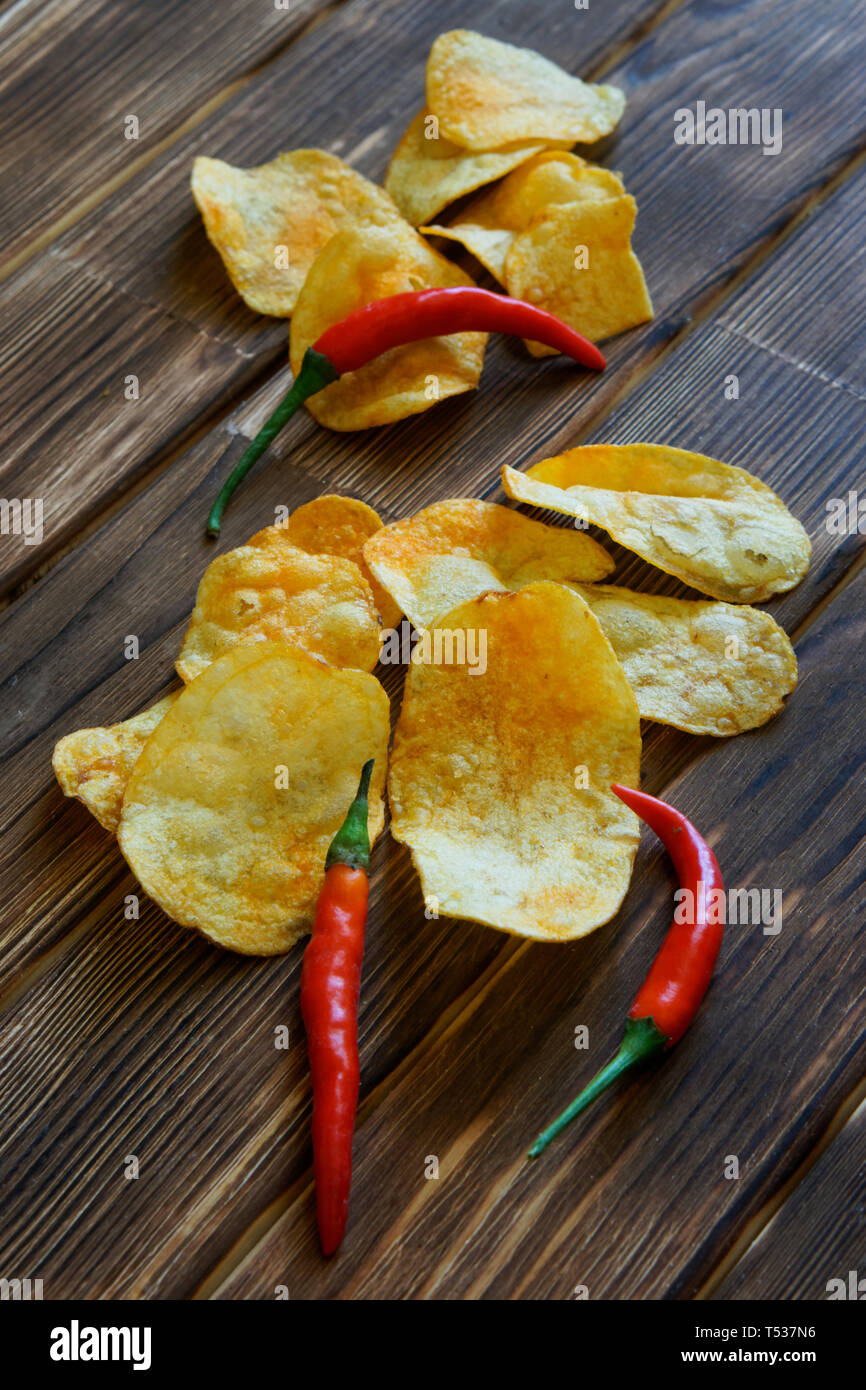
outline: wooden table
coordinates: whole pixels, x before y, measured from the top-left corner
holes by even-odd
[[[582,1285],[593,1299],[822,1299],[829,1279],[866,1268],[863,1215],[864,1068],[862,706],[866,597],[861,535],[828,530],[827,501],[863,488],[864,175],[858,153],[866,34],[855,0],[736,0],[723,4],[622,0],[579,11],[566,0],[294,0],[284,9],[258,1],[20,0],[0,7],[2,165],[3,497],[45,499],[43,543],[2,536],[3,771],[0,972],[2,1276],[43,1278],[45,1297],[271,1299],[280,1285],[295,1299],[571,1299]],[[781,888],[784,928],[729,927],[712,991],[692,1031],[656,1073],[624,1084],[533,1167],[523,1160],[527,1143],[617,1043],[624,1013],[669,920],[672,880],[665,854],[645,832],[625,907],[610,926],[568,947],[531,945],[464,922],[427,920],[407,852],[385,836],[377,849],[360,1024],[363,1079],[350,1231],[338,1260],[318,1256],[311,1193],[308,1075],[297,997],[301,951],[262,961],[219,952],[144,902],[138,921],[123,914],[135,884],[109,835],[54,785],[49,754],[62,733],[126,717],[162,693],[210,546],[200,525],[217,482],[285,385],[286,323],[246,311],[205,239],[187,184],[197,152],[251,166],[293,146],[325,146],[377,179],[422,96],[426,51],[437,32],[461,25],[538,48],[578,74],[623,85],[628,110],[603,155],[640,203],[635,243],[657,308],[654,323],[609,342],[609,370],[593,381],[561,361],[531,362],[518,343],[492,339],[481,389],[387,430],[335,435],[299,417],[239,495],[222,535],[227,549],[288,507],[329,490],[361,496],[392,520],[445,495],[498,497],[499,464],[522,466],[580,441],[665,441],[747,467],[781,493],[814,541],[809,577],[770,607],[797,645],[801,682],[784,713],[762,729],[726,742],[646,727],[643,785],[677,803],[709,834],[731,886]],[[697,103],[783,109],[783,149],[674,145],[674,111]],[[677,585],[621,551],[616,580],[674,593]],[[590,1052],[574,1051],[576,1025],[589,1026]]]

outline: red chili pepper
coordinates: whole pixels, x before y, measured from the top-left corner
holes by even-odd
[[[596,347],[552,314],[519,300],[473,286],[439,288],[403,293],[369,303],[328,328],[305,353],[302,366],[287,395],[245,451],[222,488],[210,514],[207,527],[208,535],[218,536],[225,507],[242,479],[302,403],[346,373],[357,369],[389,349],[425,338],[469,331],[496,331],[519,335],[551,347],[589,368],[602,370],[606,360]]]
[[[708,988],[721,944],[724,925],[710,895],[725,888],[714,853],[689,820],[672,806],[637,790],[614,784],[612,790],[654,830],[669,851],[682,887],[691,893],[685,922],[674,921],[629,1012],[621,1049],[566,1109],[536,1140],[529,1152],[530,1159],[538,1156],[550,1142],[619,1075],[641,1062],[670,1048],[687,1030]]]
[[[370,759],[363,768],[358,793],[326,856],[324,884],[319,895],[312,936],[304,955],[301,983],[301,1008],[307,1035],[313,1094],[312,1130],[318,1226],[323,1254],[330,1255],[338,1248],[346,1225],[351,1179],[352,1142],[360,1078],[357,1033],[357,1015],[369,887],[368,793],[373,763]]]

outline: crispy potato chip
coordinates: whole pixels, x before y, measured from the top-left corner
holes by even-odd
[[[284,523],[266,528],[255,535],[247,543],[252,546],[278,545],[281,549],[287,544],[312,554],[329,554],[343,557],[356,563],[370,586],[383,627],[392,628],[400,622],[401,614],[390,595],[376,580],[369,569],[363,554],[363,546],[367,539],[382,528],[382,521],[373,509],[358,499],[328,494],[314,499],[296,509]]]
[[[385,188],[405,218],[415,226],[428,221],[450,203],[484,185],[498,179],[544,148],[544,144],[530,143],[512,149],[471,153],[438,134],[436,119],[423,109],[413,120],[394,151],[385,179]]]
[[[244,545],[216,558],[208,567],[199,585],[195,606],[175,668],[186,683],[198,676],[208,665],[236,645],[276,640],[293,644],[335,666],[372,670],[378,659],[378,620],[370,588],[356,564],[349,560],[326,554],[311,555],[290,545]]]
[[[656,445],[636,444],[627,446],[595,445],[576,448],[538,463],[525,474],[503,466],[502,477],[505,493],[513,499],[587,520],[602,527],[622,545],[696,589],[721,600],[748,603],[764,600],[797,584],[808,569],[811,545],[803,528],[772,490],[746,471],[688,451]]]
[[[429,53],[426,76],[427,108],[439,118],[441,132],[456,144],[472,150],[490,150],[516,141],[543,140],[593,142],[608,133],[617,125],[626,104],[623,92],[612,86],[585,84],[533,50],[517,47],[468,30],[452,30],[437,37]]]
[[[641,717],[671,725],[695,734],[728,736],[762,725],[782,709],[784,700],[797,684],[797,659],[787,635],[768,613],[748,606],[709,601],[695,601],[642,593],[610,585],[588,585],[570,584],[590,606],[612,646],[635,693]]]
[[[515,238],[506,255],[504,278],[508,292],[556,315],[592,341],[598,342],[653,318],[653,309],[640,264],[629,244],[636,217],[636,203],[630,195],[552,206]],[[549,355],[555,350],[537,343],[527,344],[535,356]]]
[[[174,692],[127,720],[112,726],[87,728],[76,731],[59,740],[55,747],[52,760],[55,776],[65,796],[79,799],[103,827],[113,832],[119,823],[124,792],[133,767],[150,735],[176,700],[178,692]]]
[[[435,224],[421,227],[423,234],[434,234],[460,242],[504,285],[506,258],[517,233],[524,231],[551,206],[586,201],[593,202],[622,196],[625,188],[619,175],[600,166],[591,165],[579,157],[566,152],[545,152],[534,157],[503,179],[501,183],[468,202],[457,220],[447,226]]]
[[[129,779],[118,834],[120,848],[147,893],[177,922],[199,930],[218,944],[248,954],[271,955],[287,951],[311,927],[328,847],[354,798],[363,762],[374,757],[368,826],[372,842],[381,830],[384,817],[382,799],[389,731],[389,702],[380,684],[369,673],[329,668],[301,650],[277,643],[236,648],[214,663],[182,693],[149,740]]]
[[[367,542],[364,553],[372,570],[417,628],[425,628],[441,615],[488,590],[514,590],[538,580],[599,579],[612,572],[614,562],[598,544],[583,533],[537,522],[507,507],[463,497],[435,503],[408,519],[383,528]]]
[[[384,226],[368,225],[342,229],[317,257],[301,292],[291,324],[290,353],[292,369],[297,377],[305,351],[329,326],[370,301],[428,287],[473,284],[470,278],[431,248],[409,224],[396,219]],[[430,408],[436,401],[476,388],[480,377],[487,338],[486,333],[460,333],[436,338],[429,338],[391,349],[360,368],[346,374],[307,401],[307,408],[320,423],[336,430],[355,430],[389,423]]]
[[[389,218],[397,215],[389,195],[330,153],[316,149],[301,149],[282,154],[269,163],[252,169],[238,168],[217,159],[197,157],[193,165],[191,188],[209,239],[221,256],[232,283],[249,307],[261,313],[284,317],[292,314],[300,290],[315,256],[341,226],[367,216]]]
[[[468,654],[475,633],[474,656],[484,651],[484,664],[439,664],[416,661],[414,652],[394,741],[389,782],[393,835],[410,846],[427,904],[440,913],[476,921],[523,936],[562,941],[585,935],[614,916],[626,891],[638,840],[638,821],[609,789],[612,781],[638,785],[640,750],[639,715],[634,695],[595,617],[577,594],[557,583],[539,582],[514,593],[486,593],[440,618],[441,630],[462,637]]]

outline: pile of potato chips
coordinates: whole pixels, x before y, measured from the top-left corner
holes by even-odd
[[[363,763],[375,759],[368,811],[371,841],[383,830],[390,704],[372,670],[378,661],[404,660],[409,668],[389,766],[392,834],[411,848],[428,909],[532,938],[568,941],[614,916],[628,887],[640,822],[611,790],[611,782],[639,785],[642,717],[702,735],[730,736],[771,719],[797,682],[797,664],[789,639],[769,615],[747,605],[793,587],[807,570],[811,546],[803,529],[772,491],[743,470],[683,450],[637,444],[577,448],[501,478],[508,497],[573,518],[573,528],[545,524],[508,507],[466,497],[443,500],[389,526],[357,498],[321,496],[209,564],[175,666],[185,686],[124,723],[70,733],[55,747],[54,770],[65,794],[79,798],[117,841],[144,888],[175,920],[236,951],[267,955],[286,951],[311,927],[328,847],[353,798]],[[206,228],[241,296],[257,312],[291,317],[290,354],[294,372],[323,330],[368,302],[409,290],[472,283],[424,237],[460,242],[512,294],[549,309],[591,339],[608,337],[652,317],[650,299],[630,241],[637,209],[620,176],[569,151],[609,134],[623,113],[624,95],[614,87],[583,83],[538,54],[461,29],[438,37],[428,56],[425,103],[394,151],[383,190],[323,150],[294,150],[249,171],[206,157],[195,160],[192,185]],[[478,385],[487,335],[466,332],[400,346],[335,381],[308,404],[316,419],[338,431],[385,424]],[[615,561],[585,530],[589,524],[710,599],[663,597],[610,585]]]
[[[257,312],[291,318],[290,361],[297,375],[306,349],[332,324],[373,300],[416,289],[472,284],[468,276],[424,239],[431,236],[462,243],[510,294],[551,311],[589,339],[604,339],[652,318],[652,307],[640,265],[630,246],[637,208],[618,175],[568,152],[575,143],[591,144],[615,129],[626,103],[621,90],[582,82],[537,53],[462,29],[442,34],[431,47],[426,72],[426,103],[399,142],[381,189],[326,150],[289,150],[263,166],[247,170],[201,156],[193,165],[192,190],[207,231],[240,295]],[[460,333],[395,348],[310,398],[306,405],[318,422],[338,431],[392,423],[478,386],[487,338],[484,333]],[[434,221],[446,208],[480,189],[485,190],[461,206],[450,223]],[[553,350],[529,343],[536,356]]]
[[[176,665],[186,687],[121,725],[73,732],[56,746],[53,765],[65,794],[78,797],[110,831],[147,892],[176,920],[235,950],[256,954],[284,953],[311,925],[329,842],[346,813],[364,761],[375,758],[369,818],[371,840],[382,830],[390,703],[371,669],[379,659],[407,661],[408,673],[391,755],[389,782],[392,833],[411,848],[429,909],[537,939],[568,940],[595,929],[615,915],[627,888],[638,839],[638,820],[609,789],[612,782],[639,785],[642,717],[698,734],[725,736],[758,726],[778,712],[797,679],[796,658],[786,635],[770,616],[746,602],[793,587],[808,566],[809,539],[781,501],[752,475],[705,457],[652,445],[585,447],[539,463],[525,474],[504,470],[509,494],[581,519],[580,529],[549,525],[505,506],[470,498],[446,499],[388,526],[359,499],[322,496],[213,561],[204,574]],[[632,550],[706,594],[722,593],[732,602],[663,597],[609,585],[614,560],[581,526],[595,522]]]

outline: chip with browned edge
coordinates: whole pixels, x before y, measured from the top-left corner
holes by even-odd
[[[194,161],[191,187],[209,239],[218,251],[235,288],[249,307],[263,314],[290,316],[314,257],[341,226],[367,216],[391,217],[398,215],[389,195],[334,155],[319,149],[298,149],[280,155],[268,164],[248,169],[235,167],[220,160],[200,156]]]
[[[796,586],[808,569],[811,547],[805,531],[774,492],[747,471],[685,450],[655,444],[581,446],[537,463],[524,474],[504,465],[501,475],[505,492],[515,500],[580,518],[603,527],[616,541],[699,591],[725,601],[752,603]]]
[[[640,752],[639,716],[634,694],[597,620],[579,595],[560,584],[539,581],[515,593],[486,593],[439,618],[436,628],[451,635],[450,644],[429,649],[429,660],[411,662],[394,742],[389,783],[393,834],[410,847],[428,907],[437,913],[476,921],[523,936],[558,942],[579,937],[608,921],[617,911],[627,888],[638,840],[638,822],[611,791],[610,782],[638,785]]]
[[[363,555],[364,544],[383,524],[376,512],[361,500],[328,493],[296,508],[285,521],[256,533],[247,543],[252,546],[276,545],[281,548],[289,545],[313,554],[337,555],[355,562],[370,585],[383,628],[392,628],[399,623],[401,614],[390,595],[376,580],[369,569]]]
[[[768,613],[749,606],[705,600],[690,600],[631,591],[617,586],[573,584],[596,615],[635,693],[641,717],[702,735],[728,736],[762,725],[782,709],[785,698],[797,684],[797,660],[788,636]]]
[[[245,545],[216,558],[207,568],[198,588],[195,607],[175,667],[184,681],[189,682],[233,646],[276,640],[294,644],[336,666],[371,670],[378,659],[378,619],[371,589],[355,562],[333,555],[311,554],[291,546]]]
[[[60,739],[54,749],[52,764],[58,782],[65,796],[79,799],[103,827],[115,831],[120,819],[122,801],[129,776],[148,738],[177,698],[177,693],[172,693],[136,715],[116,725],[80,729]]]
[[[332,324],[374,300],[424,288],[473,284],[469,277],[434,250],[408,223],[395,219],[385,225],[346,227],[333,238],[315,260],[302,290],[291,322],[290,355],[293,372],[298,375],[305,351]],[[352,430],[386,424],[427,409],[441,399],[475,389],[480,377],[487,338],[486,333],[466,332],[424,339],[390,349],[354,371],[348,373],[306,401],[311,414],[322,424],[337,430]]]
[[[382,687],[368,672],[335,670],[296,648],[270,642],[256,647],[238,647],[217,661],[184,690],[153,733],[134,768],[126,792],[118,834],[120,847],[146,892],[178,923],[198,930],[218,944],[248,954],[270,955],[285,952],[311,927],[329,845],[355,794],[363,763],[374,757],[368,824],[371,840],[382,830],[390,705]]]
[[[516,141],[545,140],[592,142],[609,133],[617,124],[625,107],[625,96],[617,87],[584,83],[533,50],[508,44],[469,30],[453,30],[440,35],[431,46],[426,73],[427,108],[438,117],[442,133],[457,144],[472,150],[490,150]]]
[[[428,221],[450,203],[486,184],[500,178],[545,147],[541,142],[529,143],[502,151],[494,150],[474,153],[454,144],[438,132],[438,119],[423,109],[416,116],[399,142],[390,161],[384,185],[404,217],[415,226]]]
[[[540,579],[601,579],[613,571],[613,561],[595,541],[580,532],[546,525],[507,507],[471,498],[458,498],[435,503],[410,518],[383,528],[367,541],[364,554],[373,572],[418,629],[429,626],[436,618],[486,590],[517,589]]]
[[[504,285],[506,257],[518,233],[526,230],[551,207],[578,202],[594,202],[622,197],[625,190],[620,176],[605,168],[591,164],[570,152],[548,151],[533,157],[491,189],[486,189],[462,207],[458,218],[448,225],[431,224],[420,227],[423,234],[433,234],[460,242]]]
[[[548,311],[596,343],[652,319],[653,309],[641,266],[630,245],[637,211],[635,200],[628,195],[550,206],[525,231],[516,235],[505,257],[504,280],[509,293]],[[536,343],[527,344],[535,356],[550,355],[555,349]]]

